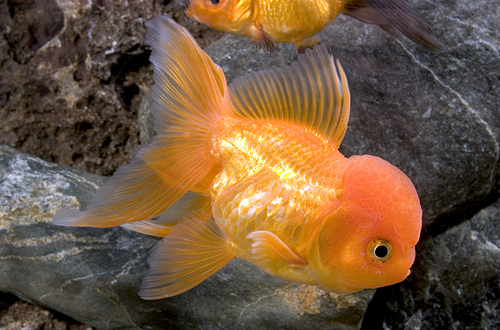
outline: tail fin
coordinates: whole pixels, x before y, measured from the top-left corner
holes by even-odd
[[[54,223],[59,225],[74,226],[109,227],[131,222],[144,220],[157,216],[170,206],[194,186],[205,178],[219,162],[210,153],[212,128],[222,113],[227,86],[223,72],[199,47],[189,32],[167,17],[158,17],[146,24],[148,28],[146,41],[152,48],[151,61],[154,67],[154,85],[152,89],[152,114],[157,134],[150,146],[140,149],[130,164],[121,167],[109,181],[95,193],[87,211],[81,212],[62,210],[55,215]]]
[[[345,5],[345,14],[366,23],[378,25],[387,32],[396,37],[403,35],[417,44],[431,51],[439,51],[444,49],[443,44],[433,35],[430,27],[406,4],[405,0],[353,0]]]

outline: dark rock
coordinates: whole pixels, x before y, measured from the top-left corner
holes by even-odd
[[[155,301],[141,300],[137,294],[148,267],[146,261],[159,239],[135,233],[119,227],[107,229],[58,227],[51,224],[52,215],[61,207],[85,206],[96,188],[104,182],[104,177],[45,162],[7,147],[0,147],[0,272],[0,290],[14,294],[30,302],[45,306],[99,329],[129,329],[136,328],[159,329],[192,329],[202,327],[206,329],[309,329],[313,327],[336,329],[357,329],[375,290],[366,290],[356,294],[331,294],[312,286],[293,284],[266,274],[255,267],[239,259],[233,261],[218,273],[190,291],[172,298]]]
[[[480,212],[469,221],[453,228],[445,233],[421,243],[417,251],[418,258],[412,275],[398,287],[380,290],[377,295],[385,296],[387,300],[386,310],[382,314],[386,329],[500,329],[500,274],[499,270],[500,260],[500,201],[498,201]]]
[[[8,145],[50,161],[101,174],[110,175],[118,166],[131,159],[135,147],[139,142],[139,131],[136,118],[140,100],[152,83],[148,52],[144,42],[145,22],[160,14],[168,14],[188,27],[201,42],[207,44],[222,35],[189,19],[183,13],[185,9],[183,5],[175,2],[155,1],[74,1],[40,0],[11,0],[0,2],[0,123],[0,144]]]

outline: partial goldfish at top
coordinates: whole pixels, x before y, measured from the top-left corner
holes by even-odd
[[[387,32],[396,37],[405,36],[419,45],[429,50],[440,50],[444,48],[437,38],[433,35],[429,26],[402,0],[184,0],[188,5],[187,16],[214,29],[240,36],[244,36],[252,38],[250,42],[256,46],[273,52],[275,42],[286,43],[294,43],[299,52],[304,52],[306,48],[311,48],[321,41],[316,35],[334,21],[338,14],[347,15],[366,23],[378,25]]]
[[[236,257],[243,258],[268,273],[291,281],[318,285],[324,289],[337,292],[350,292],[389,285],[404,280],[410,272],[421,228],[421,209],[417,192],[408,177],[394,166],[377,157],[365,155],[346,158],[337,150],[346,130],[350,108],[350,95],[344,72],[324,47],[320,45],[300,56],[298,61],[289,67],[253,73],[237,79],[228,86],[221,68],[204,53],[185,29],[166,17],[158,17],[147,24],[146,42],[152,46],[151,60],[154,66],[154,84],[152,88],[154,127],[157,133],[151,145],[140,149],[131,163],[120,168],[104,187],[98,189],[86,211],[63,209],[56,214],[54,222],[58,225],[104,227],[121,225],[141,233],[163,237],[150,260],[150,269],[139,294],[146,299],[157,299],[177,295],[199,284]]]

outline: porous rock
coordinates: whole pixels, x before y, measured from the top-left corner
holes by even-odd
[[[313,286],[294,284],[268,275],[244,261],[236,259],[216,274],[195,288],[179,296],[156,301],[142,300],[137,294],[148,267],[147,259],[159,239],[126,230],[120,227],[105,229],[59,227],[51,224],[54,213],[61,207],[85,207],[96,188],[104,183],[105,177],[46,162],[2,145],[0,149],[0,283],[0,290],[14,294],[30,302],[48,307],[98,329],[132,329],[136,328],[155,329],[194,329],[200,326],[204,329],[292,329],[328,328],[337,329],[357,329],[374,290],[366,290],[355,294],[341,295],[328,293]]]
[[[107,175],[112,174],[118,166],[131,159],[135,147],[139,142],[139,131],[137,123],[137,109],[144,93],[152,85],[151,68],[148,59],[150,52],[145,45],[145,22],[160,14],[166,14],[188,27],[198,40],[206,44],[217,38],[221,34],[189,19],[184,15],[185,7],[181,2],[152,0],[144,1],[35,0],[0,1],[0,123],[0,144],[8,145],[46,160],[92,172]]]

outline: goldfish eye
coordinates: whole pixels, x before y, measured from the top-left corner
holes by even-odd
[[[219,5],[220,0],[210,0],[211,4],[217,5],[218,3]]]
[[[367,252],[371,259],[377,262],[385,262],[391,258],[393,253],[393,249],[392,245],[388,240],[384,239],[374,239],[368,246]]]

